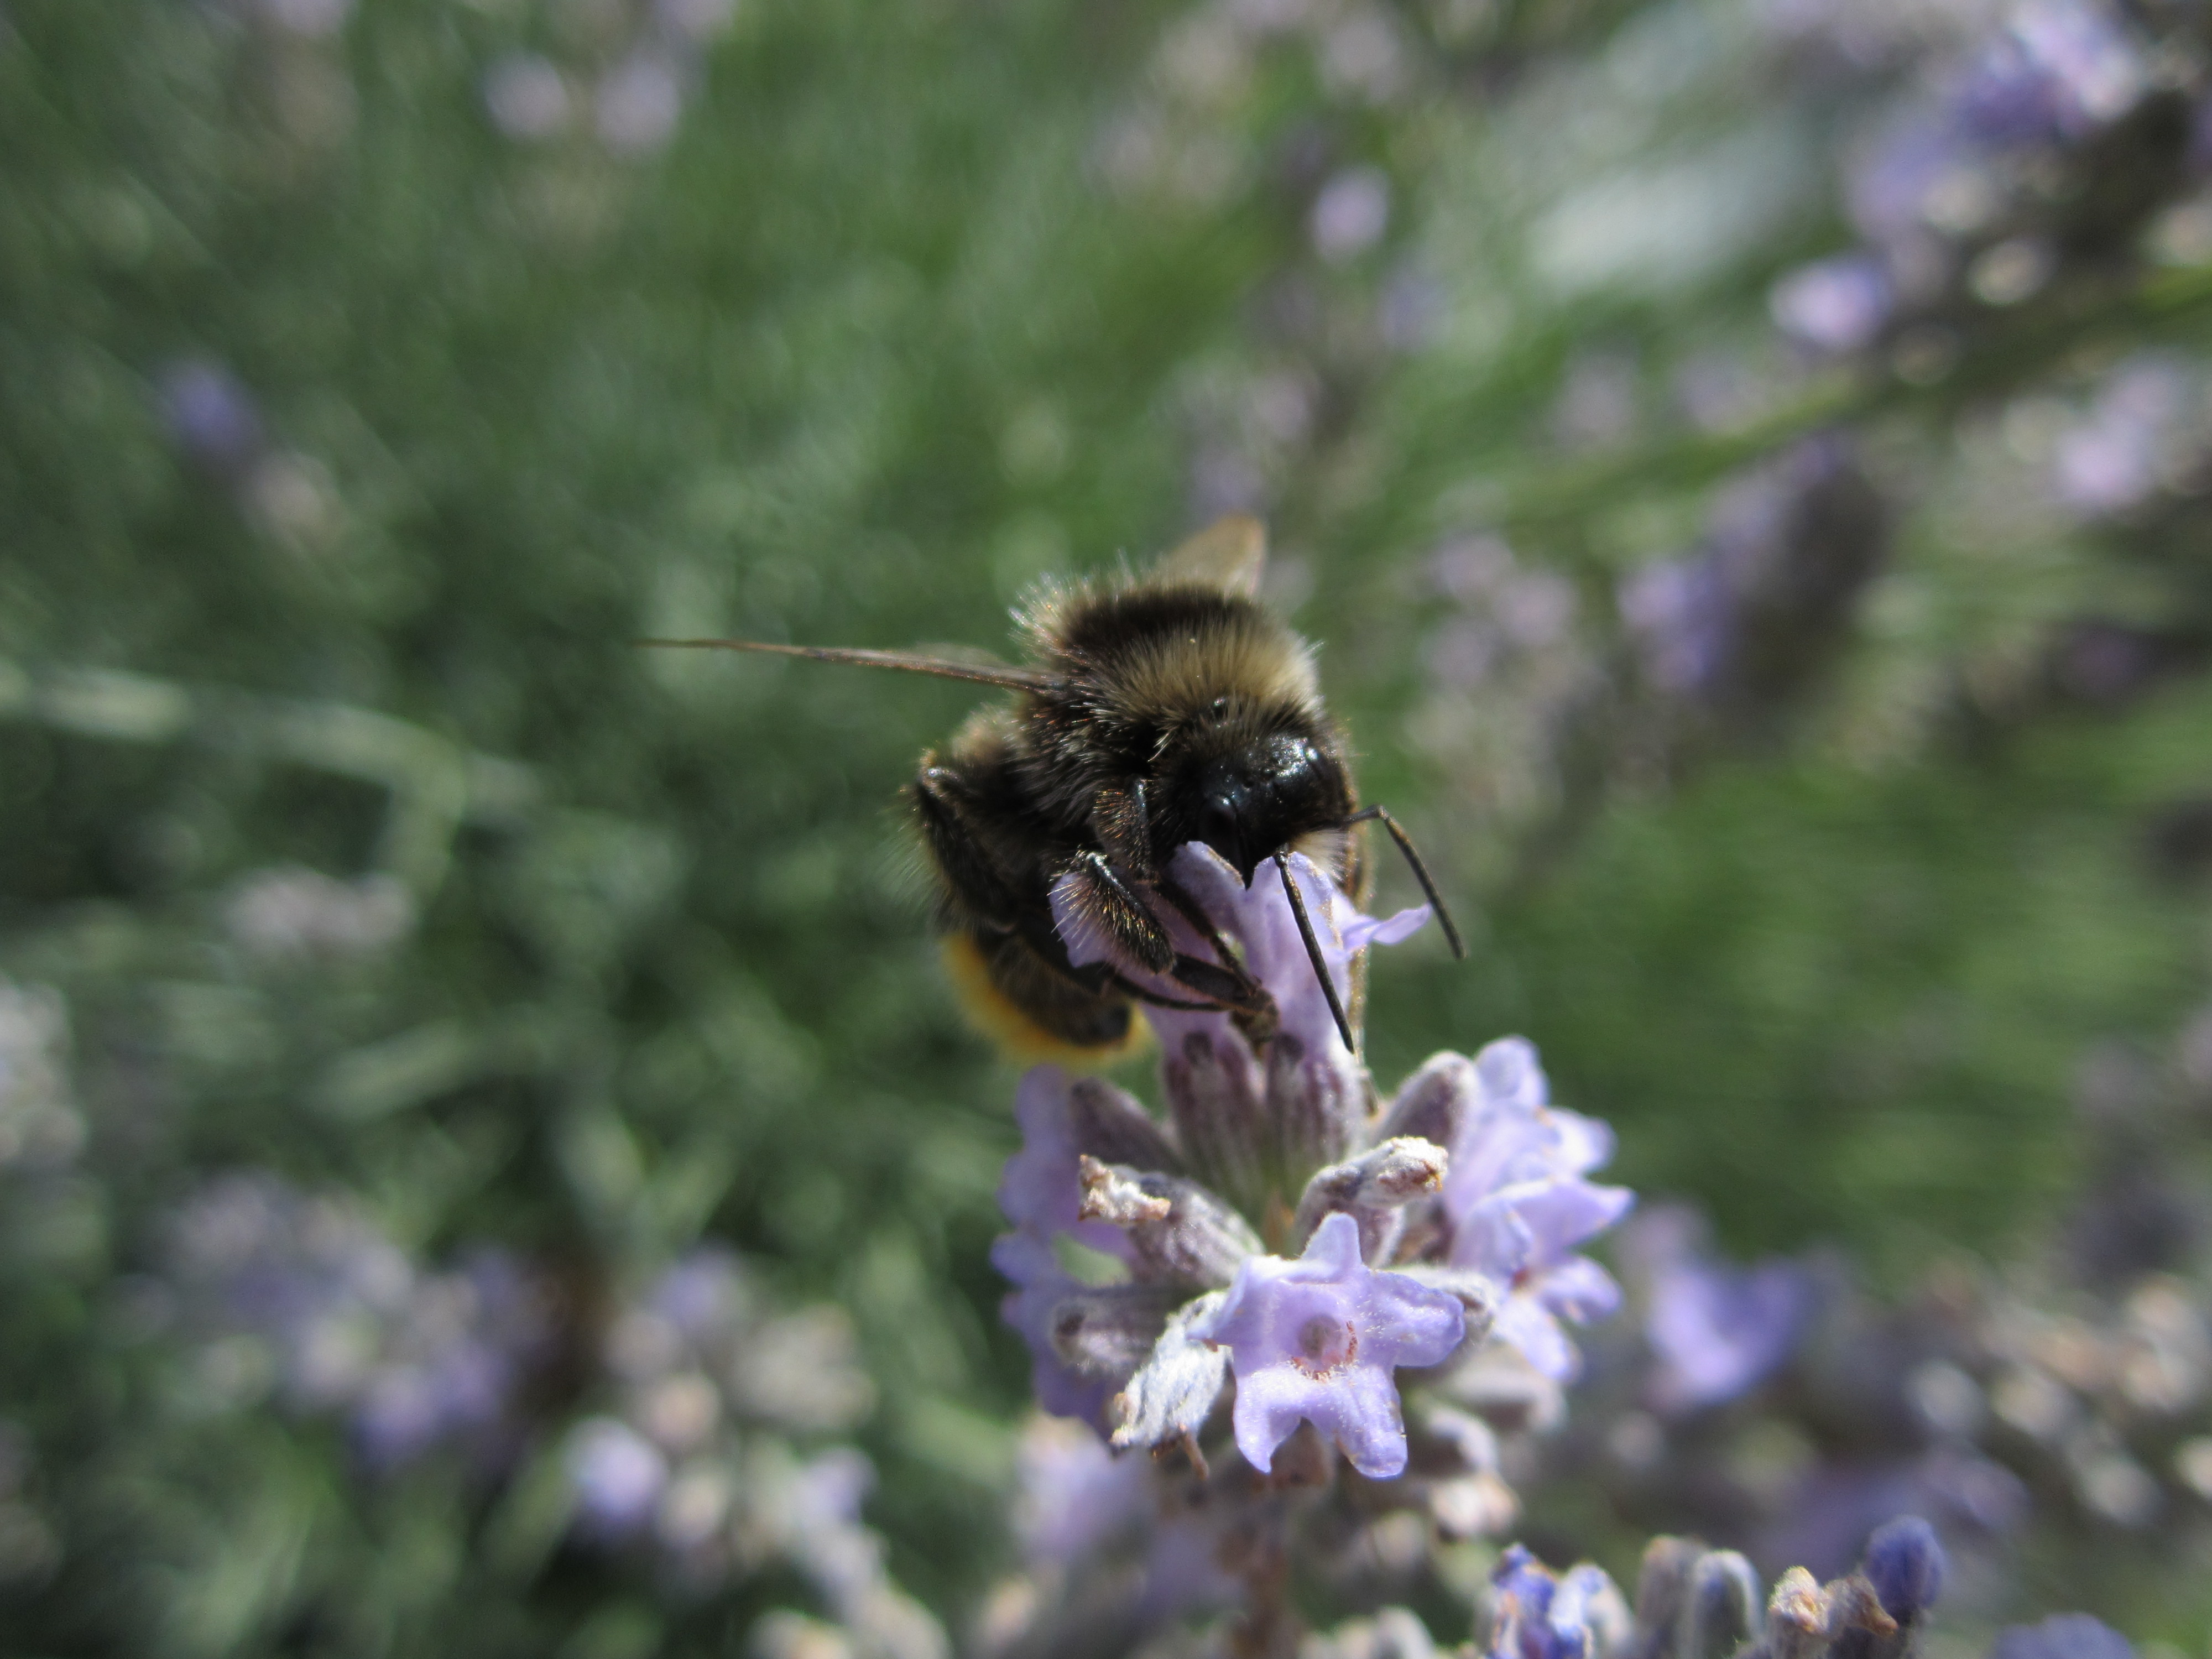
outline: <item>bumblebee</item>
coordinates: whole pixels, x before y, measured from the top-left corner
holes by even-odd
[[[647,643],[768,653],[934,675],[1006,689],[1016,697],[972,714],[942,751],[927,751],[905,795],[935,877],[948,963],[977,1021],[1017,1054],[1095,1066],[1120,1057],[1139,1038],[1133,1003],[1226,1011],[1256,1043],[1274,1030],[1273,1002],[1168,869],[1185,842],[1204,842],[1249,884],[1268,863],[1283,885],[1346,1046],[1354,1035],[1287,859],[1303,853],[1356,897],[1365,885],[1358,825],[1378,821],[1390,835],[1433,906],[1455,957],[1464,947],[1411,840],[1381,806],[1358,807],[1343,731],[1323,708],[1310,646],[1257,599],[1266,538],[1258,521],[1239,515],[1203,530],[1143,574],[1048,586],[1017,615],[1030,660],[1021,665],[920,653],[700,639]],[[1054,924],[1054,888],[1150,980],[1147,984],[1109,962],[1074,965]],[[1178,911],[1209,945],[1211,960],[1179,951],[1153,900]]]

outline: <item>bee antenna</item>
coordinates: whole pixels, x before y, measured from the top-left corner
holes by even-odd
[[[1327,965],[1304,898],[1284,854],[1279,851],[1272,855],[1291,907],[1307,953],[1346,1049],[1357,1054],[1358,1049],[1344,1007]]]
[[[1370,820],[1381,822],[1407,861],[1438,921],[1455,959],[1464,960],[1467,953],[1462,939],[1429,872],[1407,833],[1382,805],[1371,805],[1358,811],[1345,821],[1344,829]]]

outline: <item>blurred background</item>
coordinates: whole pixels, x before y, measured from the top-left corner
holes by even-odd
[[[1648,1530],[1850,1558],[1870,1487],[1923,1507],[1934,1455],[1973,1474],[1953,1528],[1990,1620],[2085,1605],[2163,1652],[2212,1645],[2204,1147],[2212,1102],[2212,21],[2187,0],[5,0],[0,45],[0,1652],[27,1655],[810,1653],[929,1654],[1036,1542],[1008,1521],[1028,1369],[987,1261],[1015,1074],[965,1029],[942,978],[895,791],[976,700],[959,685],[630,646],[642,634],[1007,649],[1007,608],[1038,577],[1141,561],[1226,510],[1268,520],[1271,599],[1313,636],[1374,799],[1412,825],[1471,937],[1462,966],[1430,935],[1376,963],[1368,1048],[1386,1085],[1434,1048],[1533,1037],[1562,1101],[1615,1126],[1614,1179],[1708,1217],[1705,1261],[1765,1259],[1895,1364],[1839,1407],[1837,1355],[1808,1335],[1723,1398],[1606,1405],[1642,1316],[1595,1342],[1586,1426],[1514,1471],[1530,1541],[1628,1576]],[[1778,1540],[1833,1499],[1838,1541]],[[1660,1481],[1650,1433],[1703,1461]]]

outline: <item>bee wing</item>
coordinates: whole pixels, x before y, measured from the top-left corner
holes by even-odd
[[[979,653],[971,659],[914,653],[854,648],[808,647],[727,639],[642,640],[635,642],[641,646],[675,648],[726,649],[803,658],[819,661],[890,669],[1033,692],[1058,685],[1058,678],[1044,672],[991,662]]]
[[[1154,573],[1161,580],[1209,587],[1235,597],[1256,598],[1264,568],[1267,551],[1266,529],[1260,520],[1249,515],[1233,514],[1224,517],[1186,540],[1164,556]]]

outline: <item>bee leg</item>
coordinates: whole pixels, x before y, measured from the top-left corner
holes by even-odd
[[[1150,883],[1155,880],[1146,793],[1143,780],[1138,778],[1125,787],[1101,787],[1092,797],[1090,824],[1111,865],[1135,882]]]
[[[1163,876],[1154,884],[1158,890],[1212,945],[1221,969],[1226,972],[1240,988],[1237,1002],[1252,1004],[1266,999],[1265,990],[1251,977],[1203,908],[1170,876]],[[1180,962],[1190,962],[1187,957]]]
[[[1167,973],[1176,964],[1177,954],[1167,930],[1145,902],[1098,851],[1086,850],[1077,854],[1069,871],[1075,881],[1078,907],[1103,929],[1124,956],[1152,972]]]
[[[961,780],[951,769],[927,762],[908,792],[930,854],[942,878],[949,902],[969,915],[1005,927],[1021,914],[1018,900],[961,807]]]

